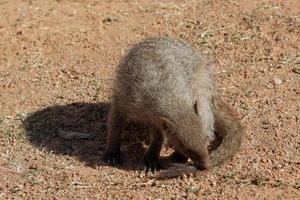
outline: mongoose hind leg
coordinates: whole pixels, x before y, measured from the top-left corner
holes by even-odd
[[[148,171],[154,172],[161,169],[162,167],[162,162],[159,157],[163,142],[163,136],[160,129],[154,126],[151,126],[150,129],[151,138],[151,142],[144,156],[144,160],[145,168],[146,172],[150,172]]]
[[[107,139],[106,148],[104,156],[104,161],[110,164],[114,165],[118,164],[122,164],[120,149],[121,143],[121,135],[126,121],[126,117],[120,112],[112,106],[112,108],[109,114],[108,123],[108,132]]]

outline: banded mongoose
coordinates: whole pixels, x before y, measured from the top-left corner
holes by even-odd
[[[134,45],[122,59],[117,68],[115,80],[113,84],[112,106],[109,114],[108,125],[108,134],[106,148],[104,156],[105,161],[115,164],[120,162],[120,155],[121,135],[125,122],[129,120],[145,122],[150,125],[151,142],[144,156],[144,162],[147,170],[158,170],[161,166],[159,155],[165,137],[170,145],[175,150],[171,157],[175,161],[185,162],[190,157],[197,169],[203,170],[222,163],[232,157],[239,150],[242,140],[244,129],[235,113],[222,99],[216,88],[211,65],[203,58],[195,52],[191,46],[182,41],[166,37],[152,37]],[[208,146],[216,137],[221,138],[222,142],[218,148],[209,153]]]

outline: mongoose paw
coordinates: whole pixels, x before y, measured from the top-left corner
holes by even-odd
[[[162,170],[162,165],[163,165],[162,161],[158,158],[149,157],[145,156],[144,159],[145,168],[144,169],[146,173],[150,172],[155,173],[155,172],[160,170],[161,168]]]
[[[115,166],[116,165],[121,165],[122,163],[122,162],[120,154],[113,155],[109,154],[105,154],[103,158],[104,162],[108,163],[107,164]]]
[[[172,153],[169,158],[171,161],[172,162],[180,163],[184,163],[187,162],[188,158],[180,153],[176,151]]]

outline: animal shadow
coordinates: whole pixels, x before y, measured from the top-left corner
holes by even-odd
[[[107,118],[110,107],[109,103],[102,102],[100,103],[83,103],[79,102],[65,105],[59,105],[46,108],[30,114],[25,120],[23,124],[28,139],[35,147],[45,149],[59,155],[68,155],[76,157],[81,161],[85,162],[87,166],[94,167],[101,165],[107,165],[102,160],[103,151],[105,146],[107,130]],[[142,168],[140,157],[144,154],[143,142],[142,138],[144,138],[146,129],[145,125],[141,124],[133,124],[129,123],[125,128],[122,140],[122,154],[124,162],[123,166],[119,166],[118,168],[130,170],[136,170]],[[80,139],[66,140],[59,136],[59,130],[70,132],[88,133],[94,136],[87,139]]]

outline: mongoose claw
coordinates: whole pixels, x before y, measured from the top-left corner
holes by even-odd
[[[161,160],[157,158],[158,159],[148,158],[150,159],[144,158],[144,162],[145,166],[144,170],[146,173],[150,172],[155,173],[155,172],[160,170],[161,168],[162,170],[162,162]]]
[[[122,161],[120,155],[113,155],[105,154],[103,158],[104,162],[108,163],[107,164],[115,166],[116,165],[121,165],[122,163]]]

